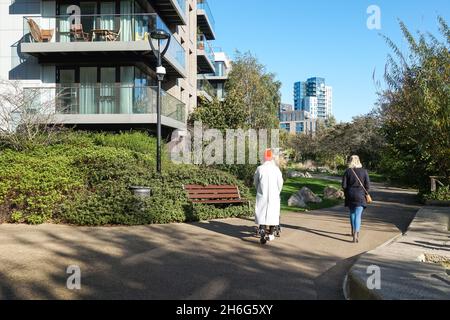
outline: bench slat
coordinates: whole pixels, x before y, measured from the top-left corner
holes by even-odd
[[[247,203],[247,201],[245,200],[194,200],[191,202],[196,203],[213,204],[218,204],[239,203]]]
[[[195,185],[186,185],[185,188],[186,190],[205,189],[232,189],[234,190],[239,189],[235,186],[223,185],[211,185],[207,186]]]
[[[230,195],[220,195],[210,194],[206,194],[204,195],[190,195],[190,198],[193,199],[218,199],[216,200],[223,199],[240,199],[239,195],[238,194]]]
[[[235,190],[219,190],[213,189],[215,190],[196,190],[188,191],[189,195],[193,195],[210,194],[214,194],[219,195],[226,194],[224,195],[231,194],[238,194],[240,193]]]
[[[241,199],[239,188],[237,186],[229,185],[210,185],[206,186],[198,185],[187,185],[183,187],[186,191],[190,200],[194,203],[203,204],[241,204],[249,202],[245,199]]]

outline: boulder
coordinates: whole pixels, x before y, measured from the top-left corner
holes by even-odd
[[[312,192],[309,188],[305,187],[303,187],[299,192],[300,195],[302,196],[305,203],[321,203],[322,201],[322,199]]]
[[[293,195],[292,195],[288,201],[288,205],[291,207],[296,207],[305,208],[307,207],[307,203],[321,203],[322,199],[313,193],[309,188],[305,187],[299,191]]]
[[[289,171],[288,173],[288,177],[291,178],[303,178],[306,176],[303,173],[295,171]]]
[[[324,198],[327,199],[344,199],[345,197],[344,192],[333,187],[326,187],[324,190]]]
[[[305,178],[313,178],[313,176],[308,172],[307,172],[304,174]]]
[[[291,207],[306,208],[307,206],[302,196],[298,192],[293,195],[292,195],[288,201],[288,206]]]

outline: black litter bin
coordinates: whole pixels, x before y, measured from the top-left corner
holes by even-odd
[[[152,192],[151,188],[147,187],[137,186],[132,186],[128,188],[131,190],[136,197],[147,198],[152,196]]]

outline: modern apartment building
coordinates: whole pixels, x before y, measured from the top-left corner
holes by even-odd
[[[279,109],[278,115],[280,116],[283,112],[293,111],[294,109],[293,105],[285,103],[281,103]]]
[[[317,118],[313,117],[309,112],[302,110],[291,110],[285,111],[280,112],[279,121],[280,119],[280,128],[292,134],[313,134],[316,130],[317,122]]]
[[[326,85],[324,78],[315,77],[309,79],[305,82],[296,82],[294,85],[294,100],[295,110],[302,110],[311,113],[311,115],[320,119],[328,119],[332,114],[332,87]]]
[[[228,80],[228,75],[231,70],[232,66],[231,62],[226,53],[220,49],[216,49],[214,52],[214,62],[215,72],[203,75],[199,75],[198,80],[198,96],[203,97],[210,101],[211,101],[213,97],[217,97],[222,102],[225,98],[225,85]]]
[[[295,110],[302,110],[303,108],[303,100],[306,96],[306,83],[304,82],[296,82],[294,85],[294,106]]]
[[[150,31],[163,28],[171,37],[169,49],[163,59],[163,64],[167,71],[163,84],[162,109],[162,123],[165,132],[185,128],[187,115],[197,106],[197,75],[215,72],[214,59],[209,41],[215,39],[214,19],[206,0],[41,0],[0,0],[0,79],[19,81],[25,89],[42,92],[42,99],[55,98],[55,122],[91,129],[101,129],[154,128],[156,123],[156,59],[150,47]]]

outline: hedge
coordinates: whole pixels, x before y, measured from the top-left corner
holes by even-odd
[[[249,190],[244,183],[231,174],[219,170],[189,165],[174,165],[164,155],[163,164],[164,171],[161,177],[155,173],[155,140],[142,133],[125,133],[117,135],[102,133],[77,133],[69,132],[63,134],[57,142],[50,146],[38,146],[33,150],[20,152],[9,150],[0,150],[0,222],[39,224],[49,222],[91,226],[108,225],[135,225],[161,223],[183,222],[251,215],[251,210],[246,206],[219,207],[204,205],[192,205],[183,190],[184,184],[231,184],[238,185],[244,198],[250,198]],[[135,197],[128,188],[136,185],[150,187],[153,192],[152,197],[144,200]]]

